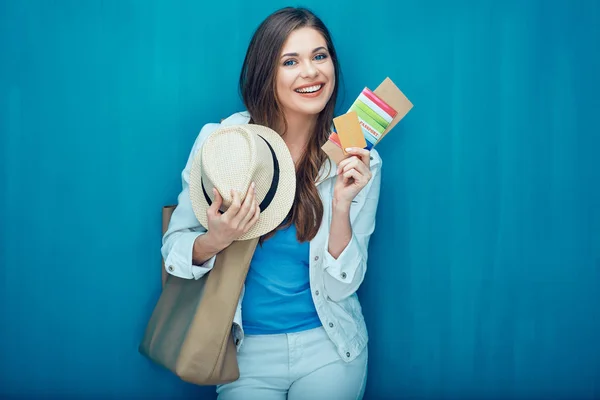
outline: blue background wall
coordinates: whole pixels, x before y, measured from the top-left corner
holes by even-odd
[[[593,0],[469,1],[323,2],[308,0],[304,3],[319,13],[333,33],[344,69],[346,92],[339,109],[345,109],[364,85],[373,88],[388,74],[415,104],[415,108],[378,147],[385,161],[377,234],[373,238],[368,278],[360,292],[372,338],[367,398],[559,398],[600,397],[600,138],[599,133],[600,3]],[[235,81],[252,31],[267,14],[287,3],[274,0],[258,2],[0,0],[0,396],[105,398],[214,398],[213,389],[184,384],[139,355],[136,348],[160,288],[160,208],[175,201],[188,152],[200,127],[241,109]]]

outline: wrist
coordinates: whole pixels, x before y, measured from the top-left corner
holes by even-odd
[[[221,241],[208,231],[207,233],[198,238],[202,242],[204,247],[212,253],[218,253],[224,249],[229,246],[230,243],[225,243]]]
[[[351,205],[351,200],[339,199],[333,198],[332,203],[333,212],[336,213],[349,213]]]

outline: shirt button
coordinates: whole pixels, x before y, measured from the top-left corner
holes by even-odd
[[[175,271],[174,270],[174,268],[172,265],[168,267],[168,270],[171,272]]]
[[[334,324],[330,322],[329,325],[330,328],[333,328],[334,326]]]
[[[319,259],[319,256],[315,256],[314,259],[316,261],[320,260]]]
[[[317,289],[315,292],[316,297],[317,296],[319,295],[319,291]]]
[[[347,356],[349,358],[351,355],[348,351],[346,354],[346,358]]]
[[[346,279],[347,275],[345,272],[342,272],[341,274],[341,278],[344,279]]]

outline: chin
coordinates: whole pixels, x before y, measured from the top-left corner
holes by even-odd
[[[314,116],[320,114],[325,108],[327,104],[327,102],[319,102],[315,104],[297,104],[294,108],[297,113],[309,116]]]
[[[298,113],[303,114],[307,116],[317,116],[324,110],[325,106],[322,106],[318,107],[304,107],[300,109],[298,109]]]

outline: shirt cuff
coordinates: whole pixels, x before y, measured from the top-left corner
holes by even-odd
[[[193,248],[195,240],[198,236],[202,235],[202,233],[190,232],[182,234],[177,240],[171,249],[169,255],[165,261],[165,267],[168,273],[181,278],[188,279],[199,279],[213,268],[216,257],[215,255],[200,265],[193,265],[192,260]]]
[[[361,256],[355,236],[353,234],[350,241],[336,260],[328,251],[328,242],[325,249],[325,259],[324,257],[326,271],[334,278],[341,282],[346,283],[352,282],[361,260]]]

